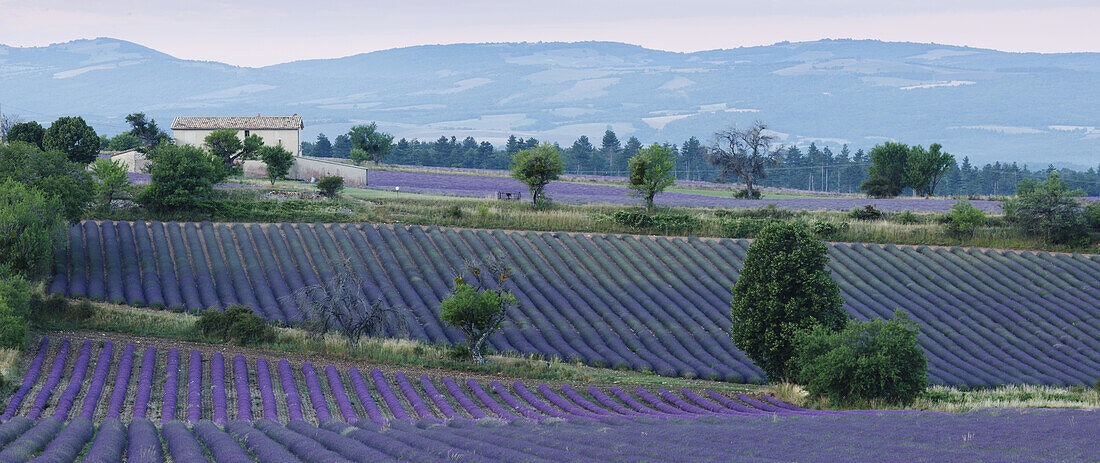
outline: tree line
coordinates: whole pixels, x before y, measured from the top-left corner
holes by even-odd
[[[905,178],[896,177],[885,186],[880,175],[871,185],[881,187],[870,194],[964,196],[1010,196],[1016,194],[1016,185],[1022,180],[1044,181],[1052,171],[1057,171],[1063,181],[1091,196],[1100,195],[1100,166],[1081,171],[1048,167],[1035,170],[1017,163],[998,162],[976,165],[967,157],[958,160],[937,143],[927,148],[888,142],[867,151],[844,144],[837,149],[812,143],[807,146],[776,146],[770,154],[774,159],[754,175],[753,184],[764,187],[843,193],[858,193],[874,171],[872,153],[876,150],[892,153],[895,161],[899,160],[897,153],[905,151],[905,162],[891,164],[893,168],[907,168],[910,155],[915,158],[913,165],[935,174],[913,188]],[[540,140],[511,135],[501,148],[483,140],[442,136],[432,141],[400,138],[385,155],[385,161],[391,164],[504,170],[509,168],[512,157],[520,151],[540,146]],[[562,154],[563,174],[600,175],[625,177],[630,173],[629,162],[645,145],[633,135],[623,142],[611,128],[598,140],[594,141],[587,136],[580,136],[569,146],[552,143]],[[680,143],[658,143],[674,154],[673,176],[679,180],[706,181],[743,181],[730,174],[721,163],[715,164],[711,160],[729,153],[729,132],[724,130],[709,139],[691,137]],[[302,142],[302,155],[322,157],[353,158],[353,133],[339,135],[333,140],[320,133],[314,142]]]

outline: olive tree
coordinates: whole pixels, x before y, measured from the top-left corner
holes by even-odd
[[[509,310],[517,305],[517,300],[504,285],[511,276],[511,270],[503,261],[495,257],[488,257],[482,263],[466,261],[464,273],[473,277],[470,281],[461,275],[455,277],[453,294],[441,302],[441,320],[446,323],[459,329],[463,334],[471,355],[477,364],[485,363],[484,353],[485,345],[491,335],[500,329],[506,318]]]

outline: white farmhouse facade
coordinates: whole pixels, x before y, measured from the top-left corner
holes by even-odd
[[[301,116],[257,116],[240,117],[199,117],[181,116],[174,119],[171,126],[174,142],[178,145],[186,144],[198,147],[202,147],[207,136],[215,130],[226,129],[237,130],[238,137],[242,139],[251,135],[259,135],[266,146],[282,146],[296,156],[301,156],[300,134],[304,126]]]

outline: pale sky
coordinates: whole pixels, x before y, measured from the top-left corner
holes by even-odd
[[[862,0],[814,1],[673,0],[657,1],[557,0],[542,2],[483,0],[445,1],[419,0],[363,1],[244,0],[120,1],[0,0],[0,44],[15,46],[40,46],[77,39],[105,36],[132,41],[181,58],[219,61],[240,66],[260,66],[302,59],[328,58],[411,45],[476,42],[605,40],[632,43],[651,48],[674,51],[693,51],[829,38],[869,38],[890,41],[932,42],[1013,51],[1056,52],[1100,52],[1100,2],[1093,0],[1000,1],[934,0],[919,1]]]

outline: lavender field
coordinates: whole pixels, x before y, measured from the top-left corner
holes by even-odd
[[[731,208],[757,208],[772,204],[784,209],[845,211],[871,204],[883,211],[946,212],[957,202],[954,200],[909,198],[875,199],[849,197],[745,200],[693,194],[666,192],[656,196],[656,204],[663,206]],[[402,192],[471,197],[496,197],[498,192],[519,192],[526,198],[528,194],[526,187],[514,179],[497,176],[484,176],[456,174],[370,170],[368,188],[393,191],[396,186]],[[638,200],[627,196],[629,191],[626,187],[556,181],[549,184],[545,191],[554,201],[577,204],[611,204],[634,205],[641,204]],[[976,200],[971,202],[974,206],[991,213],[1001,213],[999,201]]]
[[[496,253],[520,273],[506,283],[521,303],[510,315],[511,326],[489,339],[496,351],[540,355],[599,366],[651,371],[661,375],[709,378],[740,382],[761,382],[763,374],[728,338],[730,292],[748,248],[747,240],[504,231],[362,224],[230,224],[103,221],[82,223],[70,229],[68,251],[60,256],[49,291],[77,297],[194,312],[242,303],[269,320],[294,324],[303,316],[287,296],[294,290],[332,277],[335,266],[347,259],[363,281],[367,298],[411,311],[410,336],[427,342],[451,344],[463,339],[458,331],[439,322],[438,305],[450,292],[449,282],[464,260]],[[1091,311],[1100,305],[1100,256],[973,249],[830,243],[830,270],[841,289],[847,311],[853,318],[889,317],[900,308],[921,325],[920,343],[928,358],[931,383],[970,387],[1006,384],[1091,385],[1100,374],[1100,321]]]
[[[0,417],[0,461],[109,462],[213,461],[218,462],[533,461],[630,461],[833,460],[842,455],[845,461],[1089,461],[1100,458],[1100,452],[1093,443],[1100,412],[1080,410],[987,410],[957,414],[911,411],[818,411],[799,408],[772,398],[702,392],[606,388],[511,384],[420,377],[413,380],[399,372],[388,376],[375,369],[365,375],[357,370],[244,357],[145,348],[84,341],[78,351],[70,341],[53,342],[43,339],[20,387]]]

